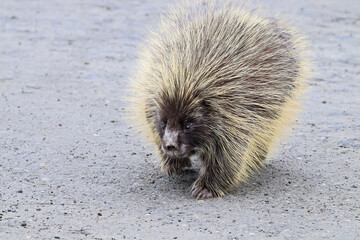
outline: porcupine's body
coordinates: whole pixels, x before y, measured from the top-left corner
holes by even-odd
[[[297,101],[306,80],[306,66],[303,54],[302,40],[296,31],[275,19],[260,17],[256,11],[250,12],[233,3],[210,0],[176,7],[163,18],[159,27],[151,33],[140,55],[138,70],[134,77],[134,119],[152,139],[159,151],[162,168],[169,176],[178,172],[184,167],[191,166],[191,159],[199,159],[202,163],[199,177],[192,186],[191,194],[199,198],[222,196],[238,184],[246,180],[249,175],[264,165],[264,160],[283,131],[289,124],[297,108]]]

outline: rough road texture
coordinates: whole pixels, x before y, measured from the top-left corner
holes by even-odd
[[[268,167],[234,192],[223,198],[197,201],[189,196],[189,187],[196,177],[196,168],[174,178],[165,177],[149,147],[131,135],[125,120],[125,103],[120,100],[136,57],[137,47],[146,32],[146,27],[155,23],[160,13],[172,1],[148,0],[129,1],[119,0],[98,1],[94,0],[19,1],[1,0],[0,11],[0,239],[260,239],[360,239],[360,14],[360,4],[358,0],[298,1],[273,1],[260,3],[271,12],[285,14],[306,32],[312,42],[316,73],[302,114],[290,137],[281,144],[276,155],[269,159]]]

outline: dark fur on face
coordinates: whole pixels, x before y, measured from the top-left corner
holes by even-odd
[[[206,124],[208,117],[202,106],[191,109],[180,108],[171,104],[166,104],[159,109],[157,115],[157,130],[161,139],[161,143],[160,150],[167,156],[171,158],[187,158],[195,154],[206,142],[209,130]]]

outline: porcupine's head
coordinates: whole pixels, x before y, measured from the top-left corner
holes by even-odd
[[[156,131],[160,140],[159,147],[161,152],[171,158],[186,158],[198,153],[206,144],[208,138],[209,140],[210,131],[208,127],[209,117],[209,113],[208,109],[204,103],[193,97],[189,97],[179,94],[175,94],[170,97],[167,93],[162,93],[157,100],[157,104],[155,118]]]

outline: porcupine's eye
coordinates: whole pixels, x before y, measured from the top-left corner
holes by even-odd
[[[167,122],[166,120],[159,120],[159,125],[162,130],[166,128]]]
[[[190,131],[194,126],[195,125],[191,122],[185,122],[184,125],[184,130],[186,131]]]

